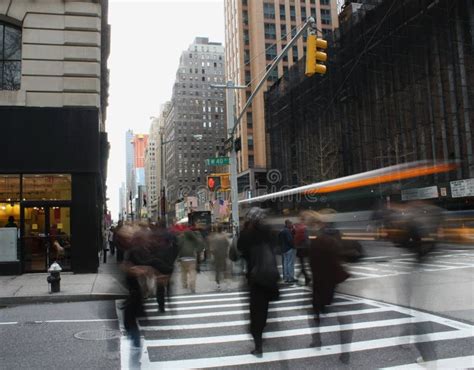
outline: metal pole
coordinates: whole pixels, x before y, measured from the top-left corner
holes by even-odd
[[[230,152],[229,162],[230,168],[231,191],[232,213],[232,231],[234,237],[238,235],[239,229],[239,217],[238,198],[237,175],[237,155],[233,141],[233,136],[235,125],[235,107],[234,90],[235,86],[233,81],[228,81],[226,91],[226,111],[228,127],[228,136],[232,142],[232,146]]]
[[[302,27],[291,40],[272,63],[266,72],[253,91],[239,115],[235,123],[233,128],[232,135],[234,134],[236,128],[240,122],[245,113],[247,109],[251,104],[254,98],[263,85],[266,81],[271,72],[275,69],[279,62],[287,52],[296,42],[303,33],[310,25],[312,29],[316,29],[315,18],[309,17],[306,21]]]

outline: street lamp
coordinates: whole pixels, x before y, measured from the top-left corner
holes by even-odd
[[[160,130],[160,158],[161,162],[160,175],[161,202],[160,204],[161,214],[161,220],[167,224],[166,219],[166,190],[164,181],[165,165],[163,149],[165,145],[177,141],[181,138],[175,138],[170,140],[164,141],[164,130],[162,127]],[[197,141],[202,140],[203,136],[202,134],[195,134],[190,137]]]

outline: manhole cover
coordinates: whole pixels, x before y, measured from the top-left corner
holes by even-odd
[[[82,331],[74,334],[74,337],[78,339],[85,340],[109,340],[119,338],[122,336],[121,332],[117,330],[101,329],[99,330],[92,330]]]

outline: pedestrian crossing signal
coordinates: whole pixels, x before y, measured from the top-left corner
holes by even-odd
[[[219,188],[221,187],[221,180],[220,176],[208,176],[207,179],[207,184],[209,191],[214,191]]]

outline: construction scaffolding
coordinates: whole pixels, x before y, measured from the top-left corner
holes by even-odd
[[[328,74],[308,78],[304,77],[304,59],[296,65],[266,93],[266,127],[270,146],[268,162],[271,168],[280,170],[283,184],[295,186],[357,173],[395,164],[424,159],[461,161],[459,169],[453,173],[425,179],[426,182],[436,183],[465,178],[474,178],[473,136],[474,124],[474,6],[471,0],[387,0],[383,1],[365,1],[355,13],[345,19],[330,40]]]

